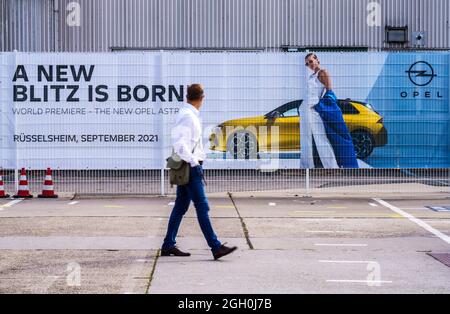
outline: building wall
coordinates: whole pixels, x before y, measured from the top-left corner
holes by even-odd
[[[0,0],[0,50],[7,51],[16,49],[20,51],[110,51],[116,49],[252,49],[277,50],[284,45],[306,47],[366,47],[371,50],[413,48],[411,43],[404,45],[385,44],[385,25],[396,26],[408,26],[409,35],[414,31],[424,31],[428,34],[425,49],[448,49],[450,45],[449,19],[450,13],[450,2],[446,0],[377,0],[381,8],[381,26],[367,26],[367,7],[371,0]],[[77,14],[70,10],[73,1],[80,5],[80,26],[72,26],[66,21]]]

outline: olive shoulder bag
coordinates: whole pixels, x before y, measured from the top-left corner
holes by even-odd
[[[171,187],[174,185],[180,186],[185,185],[189,183],[190,168],[190,164],[183,160],[181,158],[172,148],[172,152],[171,156],[166,159],[167,163],[166,168],[169,168],[169,180]],[[198,143],[196,143],[192,151],[193,154]]]

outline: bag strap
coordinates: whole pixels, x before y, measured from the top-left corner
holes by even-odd
[[[199,143],[199,142],[201,139],[200,140],[196,142],[193,148],[192,153],[193,154],[196,148]],[[173,145],[172,148],[172,154],[176,153],[175,152]]]
[[[199,142],[201,139],[200,140],[196,142],[193,148],[192,153],[193,154],[196,148],[199,143]]]

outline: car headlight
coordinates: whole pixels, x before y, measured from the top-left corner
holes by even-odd
[[[371,110],[379,115],[381,114],[376,110],[374,106],[370,104],[366,104],[367,108]]]

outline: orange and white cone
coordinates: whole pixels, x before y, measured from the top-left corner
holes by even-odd
[[[52,170],[49,168],[47,168],[47,172],[45,178],[43,190],[42,194],[38,195],[39,198],[56,198],[59,196],[55,194],[54,193],[54,187],[52,179]]]
[[[19,184],[18,191],[16,195],[14,195],[14,198],[31,198],[34,196],[29,193],[29,189],[27,180],[26,176],[26,172],[25,168],[22,168],[21,171]]]
[[[3,174],[0,170],[0,198],[7,198],[11,195],[5,194],[4,185],[2,177]]]

